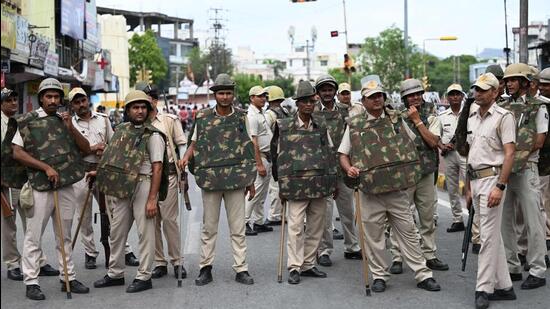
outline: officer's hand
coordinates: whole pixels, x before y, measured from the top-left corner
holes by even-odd
[[[69,128],[73,127],[72,119],[71,118],[71,114],[70,116],[69,112],[60,112],[59,115],[63,121],[66,127]]]
[[[157,214],[157,203],[156,199],[154,200],[148,200],[146,206],[146,217],[148,218],[152,218],[156,216]]]
[[[56,170],[55,171],[52,167],[48,166],[48,167],[45,171],[46,174],[50,183],[52,183],[54,187],[57,187],[57,185],[59,181],[59,175]]]
[[[91,182],[95,181],[96,175],[97,175],[97,171],[91,171],[85,174],[87,175],[85,177],[87,182]]]
[[[188,164],[188,160],[185,158],[183,158],[177,161],[177,163],[178,167],[182,170],[184,170],[187,164]]]
[[[258,173],[261,177],[265,177],[267,174],[267,172],[265,166],[264,167],[263,163],[261,163],[256,165]]]
[[[420,116],[416,107],[412,106],[410,106],[407,112],[408,118],[414,123],[416,123],[420,121]]]
[[[248,186],[247,186],[245,190],[245,197],[248,192],[249,198],[248,196],[248,201],[251,201],[255,195],[255,188],[253,184]]]
[[[488,198],[488,203],[487,205],[489,208],[498,207],[502,198],[503,193],[504,192],[499,189],[495,187],[494,187],[490,193],[489,197]]]
[[[472,206],[472,197],[471,190],[468,190],[466,187],[465,189],[466,206],[466,207],[469,211]]]
[[[104,150],[106,146],[106,144],[102,142],[91,146],[92,152],[96,154],[97,156],[101,156],[102,155]]]
[[[355,178],[359,177],[360,173],[360,170],[357,168],[353,166],[351,166],[346,172],[348,177]]]

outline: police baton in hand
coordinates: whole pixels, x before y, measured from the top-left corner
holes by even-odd
[[[50,183],[53,190],[54,204],[54,209],[56,216],[56,221],[58,233],[59,242],[59,246],[60,246],[63,263],[64,278],[65,282],[64,282],[66,290],[67,296],[67,300],[72,298],[70,287],[70,283],[68,278],[67,255],[66,257],[64,238],[59,205],[58,191],[54,183]]]
[[[462,246],[462,256],[461,260],[462,262],[461,271],[465,271],[467,260],[469,248],[469,244],[472,232],[473,221],[475,212],[474,207],[472,207],[472,202],[469,198],[467,207],[469,211],[469,214],[467,227],[465,232],[464,235]]]
[[[280,240],[279,247],[278,266],[277,279],[278,283],[282,283],[283,262],[284,252],[285,231],[286,211],[287,205],[287,201],[285,200],[281,200],[282,204],[281,219],[281,223]]]
[[[95,178],[90,178],[88,184],[88,188],[85,199],[80,216],[79,217],[79,221],[72,241],[72,245],[71,247],[74,251],[74,249],[77,239],[81,226],[84,216],[88,206],[93,188]]]
[[[361,209],[360,193],[357,185],[354,190],[355,200],[355,209],[356,209],[355,213],[356,225],[358,226],[359,238],[362,257],[363,271],[363,275],[365,283],[365,288],[366,296],[371,296],[371,292],[369,282],[368,274],[369,270],[366,249],[365,236],[363,224],[362,220]]]

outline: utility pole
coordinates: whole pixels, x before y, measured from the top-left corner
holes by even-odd
[[[528,58],[528,40],[527,42],[528,36],[528,0],[520,0],[520,20],[519,25],[520,23],[519,36],[519,62],[523,63],[528,64],[529,59]]]
[[[407,0],[404,0],[404,47],[405,51],[404,52],[405,72],[405,79],[407,79],[410,77],[410,73],[408,63],[408,4]]]
[[[504,0],[504,4],[505,24],[505,40],[506,44],[504,50],[503,50],[506,55],[506,65],[508,66],[510,63],[510,54],[511,50],[509,47],[508,34],[507,9],[507,2],[508,1]]]
[[[225,48],[225,37],[223,32],[225,31],[226,27],[223,22],[226,21],[221,15],[225,10],[221,8],[209,8],[210,12],[213,12],[214,16],[208,19],[211,21],[211,25],[210,29],[213,33],[212,42],[209,48],[210,49],[210,53],[214,52],[212,59],[212,70],[213,76],[217,76],[220,72],[219,71],[221,66],[225,65],[226,61]]]
[[[344,22],[345,43],[346,45],[345,47],[346,53],[350,58],[351,56],[351,54],[349,52],[349,46],[348,35],[347,24],[346,7],[345,0],[342,0],[343,4]],[[348,84],[352,85],[351,84],[351,73],[350,71],[347,75],[348,80]]]
[[[307,80],[309,81],[311,77],[310,74],[310,49],[309,40],[306,40],[306,72]]]

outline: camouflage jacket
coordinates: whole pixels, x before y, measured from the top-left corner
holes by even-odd
[[[18,120],[19,128],[24,144],[24,149],[33,157],[51,166],[59,175],[58,188],[70,185],[79,181],[84,177],[84,166],[81,154],[77,146],[75,141],[64,124],[60,117],[56,115],[43,117],[39,117],[35,110],[24,115]],[[27,175],[32,188],[38,191],[45,191],[52,190],[52,187],[45,172],[31,168],[27,168]]]
[[[277,171],[280,195],[289,200],[301,200],[326,197],[335,191],[337,177],[334,162],[333,150],[329,146],[327,138],[327,125],[323,117],[313,116],[312,120],[313,131],[298,128],[298,115],[293,116],[295,117],[277,120],[275,137],[278,137]]]
[[[203,110],[197,113],[192,135],[196,129],[197,138],[193,155],[189,170],[194,174],[198,186],[206,191],[220,191],[241,189],[253,184],[256,176],[256,170],[253,145],[247,131],[246,124],[246,112],[235,108],[234,113],[228,116],[218,116],[213,109]]]
[[[324,109],[316,110],[313,114],[319,117],[323,117],[327,126],[328,131],[333,141],[332,153],[334,157],[334,161],[333,163],[337,168],[337,172],[340,177],[345,174],[340,167],[338,158],[339,156],[337,150],[342,140],[346,126],[346,119],[348,118],[349,110],[347,107],[343,107],[341,103],[335,103],[336,109],[331,111]]]
[[[414,132],[416,136],[414,140],[415,145],[418,152],[422,174],[425,175],[433,173],[437,171],[439,164],[439,157],[438,150],[430,147],[423,139],[418,129],[411,120],[407,116],[406,121],[409,127]],[[421,120],[427,128],[429,125],[428,120],[428,116],[433,115],[433,103],[424,102],[422,106],[419,110]]]
[[[360,170],[360,176],[359,189],[369,194],[381,194],[406,189],[415,185],[422,176],[418,154],[414,143],[407,134],[401,117],[388,110],[383,118],[367,120],[363,113],[348,119],[351,147],[350,156],[351,164]]]
[[[12,143],[13,138],[17,130],[17,121],[13,118],[9,118],[8,125],[5,137],[1,144],[1,179],[2,185],[11,188],[16,188],[20,189],[27,180],[27,173],[25,167],[13,158]]]
[[[108,195],[123,199],[130,198],[133,196],[137,185],[139,181],[139,171],[146,157],[147,147],[149,139],[154,132],[159,133],[165,141],[165,135],[148,122],[137,128],[129,122],[119,124],[116,130],[104,152],[97,169],[97,184],[100,191]],[[166,150],[164,154],[160,188],[159,189],[159,201],[163,201],[166,197],[168,189],[168,173],[169,165]]]
[[[549,129],[546,135],[545,141],[542,148],[539,153],[539,158],[538,167],[540,176],[545,176],[550,175],[550,122],[548,130]],[[538,97],[546,106],[548,112],[550,113],[550,99],[543,97]]]
[[[518,103],[513,103],[510,99],[500,102],[499,106],[511,111],[514,116],[517,128],[516,139],[516,148],[512,170],[512,173],[516,173],[521,171],[525,167],[534,145],[536,141],[537,132],[536,123],[536,116],[542,102],[532,97],[526,97],[526,104]]]

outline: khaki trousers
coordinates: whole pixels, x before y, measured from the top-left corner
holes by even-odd
[[[248,265],[246,259],[245,220],[244,210],[245,196],[245,188],[241,189],[226,191],[206,191],[202,190],[203,208],[203,222],[201,234],[201,246],[200,250],[201,254],[200,263],[200,268],[207,266],[212,265],[214,260],[221,204],[223,198],[226,211],[230,234],[234,263],[232,266],[235,272],[248,271]]]
[[[287,205],[288,236],[287,247],[288,256],[287,263],[287,269],[291,271],[295,270],[299,272],[305,271],[314,267],[318,248],[320,244],[325,225],[326,202],[325,198],[318,198],[306,200],[288,200]],[[304,231],[304,219],[306,222],[306,226]]]
[[[64,281],[63,260],[60,249],[61,244],[58,237],[59,233],[54,205],[54,196],[53,191],[47,191],[41,192],[33,189],[34,209],[34,213],[32,217],[27,219],[27,228],[25,234],[23,246],[23,256],[22,267],[24,278],[24,285],[39,285],[38,276],[40,270],[42,255],[41,244],[42,246],[42,236],[50,217],[53,221],[53,224],[60,275],[60,279]],[[72,257],[72,243],[71,230],[73,218],[75,211],[75,198],[73,186],[69,185],[57,190],[59,202],[59,208],[61,220],[61,228],[64,236],[63,243],[67,260],[67,272],[69,280],[71,281],[76,279]]]
[[[362,221],[365,227],[365,237],[369,266],[374,279],[381,279],[387,281],[391,275],[387,272],[389,266],[384,253],[386,251],[384,231],[386,222],[391,226],[394,237],[402,251],[406,263],[415,273],[415,280],[419,282],[432,277],[432,271],[426,267],[426,261],[420,249],[420,245],[415,231],[416,229],[413,218],[408,206],[408,195],[406,191],[400,191],[383,194],[366,194],[361,192],[360,196],[361,202]]]
[[[466,168],[466,158],[462,156],[456,151],[450,151],[443,159],[445,166],[445,181],[451,207],[453,218],[453,223],[459,223],[463,222],[462,207],[459,184],[459,180],[465,178]]]
[[[434,181],[434,174],[432,173],[423,176],[416,186],[408,190],[409,197],[414,203],[418,213],[419,225],[419,230],[418,230],[422,240],[421,247],[424,257],[428,260],[436,258],[435,230],[434,217],[435,205],[437,204]],[[398,241],[395,241],[395,237],[390,237],[392,244],[391,252],[393,261],[402,262],[401,252]]]
[[[542,204],[545,211],[546,219],[545,217],[546,235],[546,239],[550,241],[550,175],[546,175],[548,176],[539,176],[540,184],[539,189],[540,187],[541,197],[541,204]]]
[[[146,218],[146,203],[148,198],[150,187],[150,180],[144,179],[137,184],[134,194],[131,198],[120,199],[112,196],[107,196],[107,209],[110,219],[111,226],[110,235],[110,246],[111,250],[108,273],[109,277],[116,279],[124,277],[125,261],[125,249],[128,235],[134,221],[136,222],[139,242],[139,253],[140,263],[137,272],[136,279],[143,280],[147,280],[151,278],[151,272],[154,258],[155,246],[155,218]]]
[[[280,199],[279,196],[279,187],[278,182],[273,179],[273,177],[271,177],[269,185],[268,196],[269,194],[270,206],[269,213],[267,217],[268,220],[273,221],[280,221],[281,219],[282,204]]]
[[[170,261],[171,265],[178,265],[182,264],[181,247],[181,239],[179,221],[179,214],[178,193],[179,195],[177,174],[169,175],[169,185],[166,200],[159,202],[159,210],[155,219],[155,266],[166,266],[167,262],[164,255],[164,251],[162,235],[163,230],[166,239]]]
[[[93,209],[92,205],[93,199],[99,200],[98,190],[93,190],[91,198],[90,198],[83,217],[79,233],[79,237],[84,248],[86,256],[96,257],[100,254],[96,248],[94,240],[94,233],[92,223],[92,217]],[[84,206],[84,204],[88,190],[88,183],[84,177],[83,179],[73,185],[75,193],[76,202],[77,210],[75,213],[76,220],[79,220],[81,214]]]
[[[527,255],[528,245],[527,229],[526,228],[522,211],[520,206],[516,200],[516,205],[513,205],[515,219],[514,230],[516,234],[517,244],[518,253],[519,253],[525,256]]]
[[[482,291],[491,294],[496,289],[507,289],[513,287],[508,270],[503,240],[500,232],[502,219],[504,198],[501,201],[499,206],[491,208],[487,207],[488,200],[490,192],[495,186],[498,181],[498,176],[493,176],[471,181],[472,198],[476,213],[479,213],[480,219],[480,226],[481,248],[478,257],[478,267],[476,291]],[[503,197],[507,194],[503,191]]]
[[[517,232],[515,228],[515,209],[518,207],[523,215],[525,229],[527,230],[527,262],[530,267],[529,273],[534,276],[540,278],[545,278],[546,267],[544,259],[546,254],[545,237],[545,229],[543,220],[544,210],[541,205],[537,164],[527,162],[527,166],[520,172],[511,174],[509,180],[502,215],[502,236],[508,264],[508,269],[510,273],[522,273],[521,265],[517,255],[519,251],[517,239]]]
[[[335,201],[340,218],[344,237],[344,252],[356,252],[360,250],[358,243],[356,230],[354,224],[354,219],[353,190],[347,187],[342,180],[339,179],[337,183],[338,195]],[[334,249],[333,242],[333,226],[332,221],[333,217],[334,201],[332,197],[326,197],[326,205],[327,209],[325,219],[325,228],[319,248],[318,255],[331,255]]]
[[[257,173],[254,183],[255,191],[255,195],[249,202],[248,198],[245,202],[245,219],[246,223],[250,225],[255,224],[262,225],[264,222],[264,204],[268,193],[269,185],[271,177],[271,165],[263,155],[261,159],[267,173],[267,175],[263,177]]]

